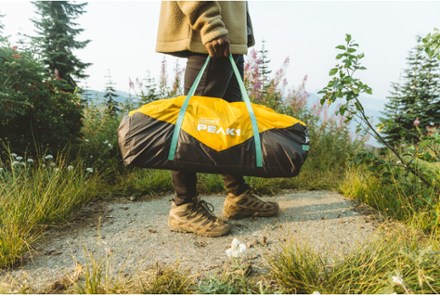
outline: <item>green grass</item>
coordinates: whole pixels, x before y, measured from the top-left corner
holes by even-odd
[[[393,219],[402,221],[407,224],[423,230],[427,232],[438,232],[440,225],[440,197],[438,188],[425,186],[416,179],[410,175],[391,174],[386,177],[370,172],[363,166],[352,168],[347,172],[346,178],[340,188],[344,195],[358,200],[380,211],[383,216]]]
[[[388,234],[384,231],[381,238],[367,244],[347,255],[341,260],[330,259],[326,254],[315,252],[309,248],[293,243],[285,247],[272,257],[270,261],[273,276],[286,293],[312,293],[316,291],[323,293],[350,294],[403,293],[412,293],[423,294],[440,293],[440,241],[437,236],[425,237],[415,233],[405,232]]]
[[[35,241],[40,238],[46,226],[56,223],[68,218],[73,209],[88,201],[104,191],[98,174],[87,172],[85,167],[80,163],[71,166],[66,164],[61,158],[56,162],[48,159],[41,162],[28,163],[25,159],[18,161],[14,160],[9,167],[4,167],[0,175],[0,267],[6,267],[11,266],[18,262],[24,253],[30,249]]]

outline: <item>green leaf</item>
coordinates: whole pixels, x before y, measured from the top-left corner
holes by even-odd
[[[338,54],[336,57],[336,59],[340,59],[346,54]]]
[[[340,45],[336,46],[336,49],[346,50],[346,47],[343,45]]]
[[[334,68],[329,71],[329,75],[331,76],[335,75],[338,71],[338,68]]]
[[[356,49],[354,48],[349,48],[346,50],[350,53],[356,52]]]
[[[350,42],[352,38],[353,37],[349,34],[346,34],[345,40],[346,42]]]

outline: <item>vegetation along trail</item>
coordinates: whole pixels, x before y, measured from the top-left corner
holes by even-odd
[[[308,191],[296,192],[286,191],[274,197],[263,197],[280,203],[281,214],[273,218],[252,218],[233,222],[233,232],[227,236],[216,238],[201,237],[191,234],[169,232],[166,223],[171,196],[159,197],[148,201],[136,200],[116,201],[99,205],[95,204],[81,210],[72,223],[64,228],[57,228],[50,231],[23,266],[2,274],[1,280],[4,287],[10,282],[9,287],[22,288],[35,292],[51,290],[56,283],[75,276],[79,265],[86,267],[91,254],[97,260],[105,260],[111,265],[110,270],[131,273],[159,264],[174,265],[179,262],[182,269],[188,269],[193,275],[220,271],[234,260],[226,255],[226,250],[231,247],[232,239],[236,238],[247,246],[245,255],[242,259],[256,272],[264,273],[267,258],[284,244],[291,242],[306,243],[317,251],[329,253],[333,257],[341,256],[353,250],[356,246],[369,240],[375,235],[378,220],[374,215],[368,214],[369,210],[335,192],[323,191]],[[215,206],[215,213],[220,216],[224,197],[216,194],[202,197]]]

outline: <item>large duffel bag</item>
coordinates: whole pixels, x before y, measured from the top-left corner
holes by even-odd
[[[187,96],[183,96],[151,102],[131,112],[123,118],[118,130],[120,148],[125,165],[159,169],[178,170],[182,169],[200,172],[268,177],[289,177],[297,175],[307,156],[309,148],[309,140],[306,124],[290,116],[279,114],[267,107],[256,104],[251,104],[247,95],[235,64],[230,56],[235,73],[240,85],[244,102],[236,102],[230,103],[220,98],[205,97],[192,95],[209,60],[208,58]]]

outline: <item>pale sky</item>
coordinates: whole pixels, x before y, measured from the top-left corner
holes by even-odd
[[[287,56],[291,61],[287,74],[290,87],[295,87],[300,83],[304,75],[308,75],[307,90],[312,93],[321,90],[329,80],[328,72],[335,64],[336,46],[344,41],[345,33],[350,33],[360,46],[360,50],[366,54],[363,63],[368,69],[359,77],[373,88],[373,95],[370,99],[369,106],[381,108],[390,88],[390,82],[397,82],[409,51],[416,43],[416,35],[426,35],[435,27],[440,28],[440,1],[253,1],[249,5],[257,43],[256,48],[261,49],[261,41],[265,39],[273,73],[281,66]],[[86,7],[87,11],[78,21],[85,30],[78,40],[88,39],[93,40],[87,47],[77,53],[81,60],[94,63],[87,71],[90,76],[87,81],[89,89],[104,90],[107,70],[109,70],[118,90],[127,91],[129,78],[146,78],[148,70],[157,79],[163,55],[155,52],[155,45],[160,3],[156,1],[91,1]],[[6,33],[10,35],[13,44],[19,31],[29,35],[35,34],[33,25],[29,19],[35,17],[33,5],[27,1],[8,1],[0,0],[0,12],[7,15],[3,18]],[[175,58],[167,57],[170,72],[175,62]],[[185,60],[180,58],[180,65],[185,66]]]

